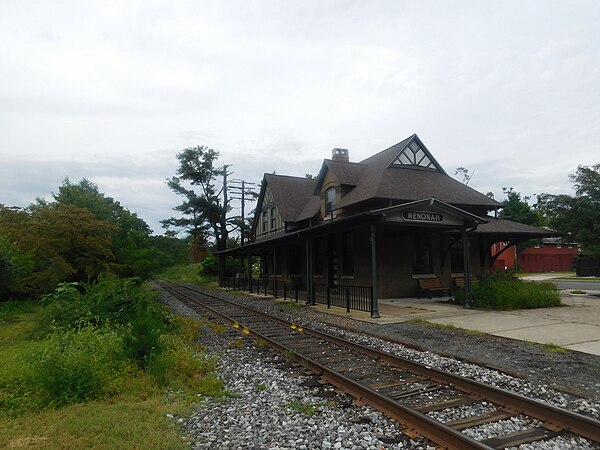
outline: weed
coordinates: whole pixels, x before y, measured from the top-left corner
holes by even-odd
[[[267,390],[267,386],[263,384],[259,384],[255,386],[258,391],[262,391]]]
[[[173,389],[191,390],[195,392],[210,396],[221,396],[224,388],[223,382],[216,377],[213,373],[216,367],[216,359],[205,355],[202,351],[178,344],[176,340],[171,340],[171,347],[151,359],[148,365],[147,373],[155,377],[160,386],[168,386]]]
[[[245,342],[243,338],[237,338],[233,340],[227,345],[227,348],[231,349],[240,348],[245,344]]]
[[[232,291],[228,291],[228,294],[235,297],[243,297],[247,295],[246,292],[235,290],[230,290]]]
[[[527,340],[525,340],[526,343],[540,348],[547,352],[551,353],[555,353],[564,354],[568,351],[565,348],[553,343],[539,343]]]
[[[285,303],[286,306],[291,310],[299,310],[304,308],[307,306],[303,303],[299,302],[291,302],[289,303]]]
[[[172,319],[172,327],[173,329],[181,339],[184,343],[191,343],[197,340],[199,336],[201,324],[204,323],[201,321],[206,319],[197,320],[190,317],[180,316],[174,316]]]
[[[267,342],[263,339],[258,339],[257,342],[257,347],[260,348],[266,348],[268,346]]]
[[[57,406],[73,403],[78,403],[108,396],[118,392],[123,388],[131,369],[127,362],[122,359],[122,337],[114,330],[106,329],[96,330],[89,327],[78,330],[53,334],[46,340],[44,348],[31,356],[31,370],[29,382],[33,390],[37,390],[42,398],[42,403],[49,406]]]
[[[295,352],[294,352],[290,350],[285,350],[284,353],[284,357],[289,360],[294,360],[294,359],[296,356]]]
[[[202,317],[199,321],[199,325],[204,328],[208,328],[212,330],[214,332],[219,335],[225,334],[227,330],[226,326],[219,322],[214,322],[204,317]]]
[[[287,403],[286,407],[293,410],[304,414],[311,418],[314,415],[319,412],[319,408],[326,405],[326,402],[313,403],[311,402],[303,402],[298,400],[294,400],[288,403]]]
[[[573,294],[586,294],[586,291],[582,290],[571,290],[570,293]]]
[[[458,331],[462,332],[466,334],[475,336],[484,335],[485,333],[478,330],[474,330],[461,328],[451,324],[434,323],[424,319],[416,318],[417,319],[412,319],[406,322],[409,323],[419,325],[425,327],[443,330],[450,331]]]

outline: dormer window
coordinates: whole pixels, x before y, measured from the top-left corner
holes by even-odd
[[[268,221],[268,215],[267,211],[263,211],[262,214],[262,233],[265,234],[268,232],[268,227],[267,229]]]
[[[330,215],[335,205],[336,192],[334,187],[330,188],[325,191],[325,216]]]

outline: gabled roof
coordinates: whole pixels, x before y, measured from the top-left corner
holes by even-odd
[[[344,196],[336,205],[336,209],[344,207],[374,198],[391,199],[401,201],[413,201],[425,198],[433,197],[446,203],[458,205],[481,206],[495,209],[501,205],[492,199],[450,177],[446,173],[415,134],[397,144],[374,155],[358,163],[362,168],[356,187]],[[433,165],[428,168],[420,166],[394,164],[410,144],[416,142]]]
[[[285,222],[294,222],[312,217],[319,211],[320,204],[319,197],[314,195],[316,180],[302,177],[297,177],[269,174],[265,174],[264,178],[276,202],[281,219]],[[264,196],[264,187],[261,191],[261,195],[257,209],[258,211],[262,206],[262,200]]]
[[[524,224],[505,219],[496,218],[487,216],[487,223],[480,225],[475,232],[478,234],[509,234],[512,236],[520,236],[533,238],[538,237],[542,237],[561,236],[561,234],[553,231]]]
[[[413,208],[429,206],[434,207],[439,210],[447,212],[455,216],[477,225],[487,223],[489,218],[484,218],[434,198],[427,198],[429,199],[424,199],[393,206],[370,211],[368,214],[373,215],[384,215],[399,211],[408,210]]]
[[[344,185],[355,186],[359,183],[362,172],[365,166],[359,163],[337,161],[328,159],[325,159],[320,170],[315,188],[315,194],[319,195],[323,181],[328,169],[329,169],[340,184]]]

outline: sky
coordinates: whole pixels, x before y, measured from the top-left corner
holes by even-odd
[[[179,198],[164,183],[177,171],[177,152],[201,144],[219,151],[221,164],[231,164],[232,177],[259,184],[264,172],[291,175],[317,174],[324,158],[329,158],[334,147],[348,148],[351,161],[360,161],[416,133],[451,176],[457,167],[466,167],[472,176],[469,186],[503,200],[502,187],[511,187],[524,195],[573,193],[569,176],[578,166],[600,163],[600,2],[596,0],[384,1],[275,0],[271,1],[120,1],[0,0],[0,204],[25,207],[39,197],[49,199],[67,176],[74,183],[85,177],[98,185],[101,191],[144,219],[157,234],[163,233],[159,220],[172,216]]]

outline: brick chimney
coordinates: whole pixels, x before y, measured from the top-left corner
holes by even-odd
[[[332,160],[335,161],[345,162],[349,162],[349,151],[348,149],[338,148],[334,148],[332,151]]]

